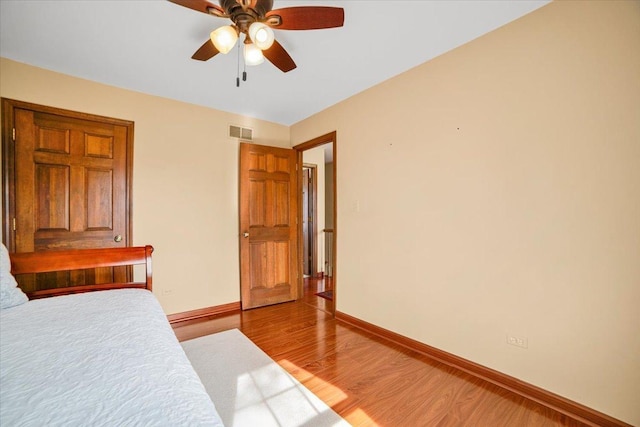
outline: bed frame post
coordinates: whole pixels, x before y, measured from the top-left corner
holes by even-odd
[[[154,249],[151,245],[145,245],[145,251],[146,285],[146,289],[152,292],[152,253]]]

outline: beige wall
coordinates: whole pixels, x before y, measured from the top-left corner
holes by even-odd
[[[133,189],[133,243],[154,245],[154,292],[168,314],[239,301],[238,217],[237,186],[238,141],[228,137],[228,124],[234,124],[253,128],[255,142],[264,145],[289,146],[289,131],[287,127],[219,111],[103,85],[2,59],[0,63],[0,96],[45,105],[135,121]]]
[[[338,310],[527,381],[636,425],[640,425],[640,75],[640,2],[564,2],[555,2],[489,34],[292,126],[293,145],[337,129],[338,175]],[[507,333],[528,338],[528,350],[506,345]]]

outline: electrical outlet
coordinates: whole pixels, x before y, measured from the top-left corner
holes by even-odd
[[[164,289],[163,292],[164,295],[168,295],[173,293],[173,289]]]
[[[507,334],[507,343],[514,346],[520,347],[526,349],[528,348],[528,338],[524,337],[519,337]]]

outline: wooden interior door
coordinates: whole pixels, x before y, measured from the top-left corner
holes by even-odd
[[[298,298],[297,225],[297,177],[296,168],[297,156],[295,150],[240,143],[240,177],[239,182],[240,204],[240,253],[242,310],[294,300]]]
[[[131,133],[133,127],[115,120],[31,105],[12,108],[14,177],[11,187],[10,203],[13,214],[10,230],[14,252],[113,247],[127,247],[130,241],[129,204]],[[27,292],[59,287],[110,282],[125,282],[130,280],[129,268],[120,267],[33,275],[18,278],[20,286]]]

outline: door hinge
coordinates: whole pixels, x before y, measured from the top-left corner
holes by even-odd
[[[12,130],[12,139],[15,143],[16,137],[16,130],[14,127]]]
[[[12,220],[12,227],[13,231],[16,231],[16,220],[15,216]]]

